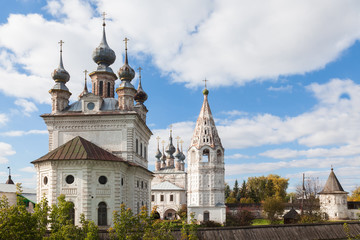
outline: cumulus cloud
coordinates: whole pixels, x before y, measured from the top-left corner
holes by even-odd
[[[292,88],[294,88],[290,85],[285,85],[287,86],[273,87],[272,86],[268,88],[269,91],[280,92],[292,92]]]
[[[126,36],[131,39],[129,50],[131,57],[135,57],[141,62],[144,56],[151,56],[154,65],[174,81],[186,83],[188,87],[202,84],[203,76],[207,76],[215,86],[241,85],[254,80],[276,79],[280,76],[309,72],[323,67],[335,59],[358,39],[360,35],[358,11],[360,2],[355,0],[337,1],[322,0],[318,1],[302,0],[288,2],[275,0],[263,1],[208,0],[192,1],[147,1],[139,0],[129,1],[99,0],[91,2],[76,0],[50,0],[43,9],[53,17],[49,20],[38,14],[10,14],[7,23],[0,26],[0,73],[7,84],[0,84],[0,90],[9,95],[34,100],[41,103],[51,103],[47,92],[53,83],[49,73],[58,65],[58,48],[57,43],[60,39],[64,40],[64,65],[72,77],[68,84],[73,100],[82,89],[82,70],[96,68],[91,59],[91,52],[99,44],[101,35],[101,25],[100,12],[107,11],[107,36],[109,44],[116,52],[118,59],[113,66],[115,70],[122,65],[121,52],[124,46],[121,40]],[[289,90],[289,86],[283,89],[273,88],[272,90]],[[157,9],[167,9],[160,13]]]
[[[21,114],[22,113],[27,116],[30,116],[31,113],[34,112],[38,111],[38,109],[34,103],[29,101],[25,99],[17,99],[14,104],[22,108]]]
[[[7,157],[15,154],[16,153],[15,150],[13,150],[12,146],[9,144],[4,142],[0,142],[0,164],[3,164],[8,162],[8,161]]]
[[[12,131],[4,132],[0,133],[1,136],[14,137],[19,137],[27,135],[40,134],[48,134],[48,131],[46,130],[27,130],[29,131],[15,130],[17,131]]]
[[[8,121],[9,119],[7,115],[5,114],[0,114],[0,126],[3,125],[5,125]]]
[[[31,173],[35,173],[36,171],[34,167],[29,166],[27,167],[21,168],[20,171],[25,172]]]

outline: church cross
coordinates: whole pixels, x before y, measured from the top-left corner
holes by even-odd
[[[178,144],[180,139],[182,139],[178,136],[175,138],[178,142]]]
[[[127,43],[130,39],[129,40],[126,36],[124,40],[123,40],[125,43],[125,50],[127,50]]]
[[[137,70],[139,71],[139,78],[141,78],[141,72],[142,68],[140,66]]]
[[[201,80],[205,82],[205,88],[207,88],[207,84],[206,83],[208,80],[206,78],[203,80]]]
[[[10,167],[7,167],[9,171],[9,175],[11,175],[11,171]]]
[[[62,46],[64,42],[61,40],[58,42],[60,45],[60,52],[62,52]]]
[[[181,152],[183,149],[183,145],[184,141],[182,140],[180,140],[181,148]]]
[[[106,15],[107,15],[106,12],[104,12],[102,13],[103,21],[104,26],[105,25]]]
[[[159,149],[159,140],[162,139],[158,136],[156,139],[157,139],[157,145]]]

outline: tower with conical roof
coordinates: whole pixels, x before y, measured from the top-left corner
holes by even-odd
[[[344,191],[332,168],[330,174],[322,191],[318,193],[320,201],[320,208],[321,212],[325,213],[327,218],[331,220],[335,220],[348,219],[348,215],[347,196],[348,192]]]
[[[71,94],[69,90],[66,85],[66,82],[68,82],[70,78],[69,74],[65,69],[63,65],[62,52],[62,44],[64,43],[61,39],[59,43],[60,45],[60,60],[58,68],[55,69],[52,74],[52,77],[55,82],[55,85],[48,91],[51,95],[52,105],[52,113],[55,114],[60,112],[68,106]]]
[[[189,218],[191,213],[195,213],[195,219],[200,222],[209,220],[221,223],[226,221],[224,198],[224,149],[221,143],[210,108],[208,100],[209,91],[207,90],[205,84],[205,89],[203,90],[204,100],[199,116],[197,120],[190,146],[188,150],[188,183],[187,194],[188,214]]]

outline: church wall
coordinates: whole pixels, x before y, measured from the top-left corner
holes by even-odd
[[[88,140],[102,148],[112,153],[129,161],[134,162],[146,168],[148,167],[147,153],[148,151],[148,143],[151,135],[150,131],[138,116],[135,113],[131,115],[123,115],[119,114],[111,115],[92,115],[64,116],[59,118],[43,116],[47,125],[49,132],[49,151],[53,150],[75,137],[80,136]],[[138,152],[136,152],[136,138],[138,141]]]
[[[97,223],[98,219],[98,209],[99,203],[104,202],[107,207],[107,221],[108,225],[112,225],[112,212],[115,210],[120,210],[120,204],[123,203],[128,207],[132,208],[137,213],[138,204],[150,205],[150,185],[151,173],[139,167],[134,167],[122,162],[83,160],[69,161],[61,160],[52,162],[48,161],[36,164],[38,180],[38,202],[44,195],[48,199],[50,204],[57,204],[57,198],[60,194],[64,194],[67,200],[73,202],[75,207],[75,224],[79,224],[80,213],[84,213],[86,219],[90,219]],[[67,183],[67,176],[73,175],[75,180],[71,183]],[[100,177],[106,176],[106,183],[100,183]],[[43,180],[47,177],[47,185]]]
[[[181,191],[181,190],[176,191],[172,191],[162,190],[164,191],[156,190],[152,190],[152,194],[154,197],[154,201],[151,202],[151,208],[156,207],[157,210],[160,215],[161,219],[164,219],[164,215],[167,211],[172,209],[176,211],[180,210],[181,206],[181,205],[186,204],[186,194],[185,190]],[[172,202],[170,196],[172,195],[173,196],[173,200]]]
[[[204,213],[207,212],[209,213],[209,219],[210,221],[214,221],[220,223],[225,223],[226,219],[226,209],[225,204],[224,206],[214,207],[210,206],[194,207],[188,206],[188,219],[192,213],[193,213],[195,217],[194,217],[197,222],[199,223],[203,221],[204,221]]]

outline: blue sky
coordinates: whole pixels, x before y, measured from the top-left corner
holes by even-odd
[[[332,164],[345,190],[350,191],[360,184],[360,73],[359,69],[360,51],[360,2],[339,0],[305,1],[234,1],[207,0],[191,1],[133,1],[97,0],[90,1],[70,0],[19,0],[4,2],[0,12],[0,164],[0,181],[5,183],[7,176],[7,166],[11,166],[13,179],[29,187],[36,186],[35,173],[30,162],[47,153],[48,149],[48,137],[45,124],[39,115],[51,112],[49,89],[53,84],[50,74],[58,66],[58,42],[61,38],[65,42],[63,50],[65,67],[71,76],[68,86],[73,95],[71,101],[76,100],[83,87],[83,70],[93,71],[97,67],[91,58],[92,52],[100,43],[102,27],[101,12],[107,12],[107,41],[118,57],[112,67],[115,73],[123,65],[124,38],[129,37],[129,63],[134,68],[142,67],[143,88],[150,95],[146,104],[149,110],[147,122],[154,134],[149,145],[150,170],[154,169],[154,156],[157,135],[166,140],[172,123],[174,134],[183,138],[186,151],[203,100],[202,91],[204,78],[208,79],[209,101],[226,154],[226,182],[232,185],[235,179],[241,181],[251,176],[267,175],[273,173],[290,179],[289,191],[293,191],[304,173],[309,177],[319,178],[321,182],[325,182]],[[132,83],[137,87],[137,76]]]

